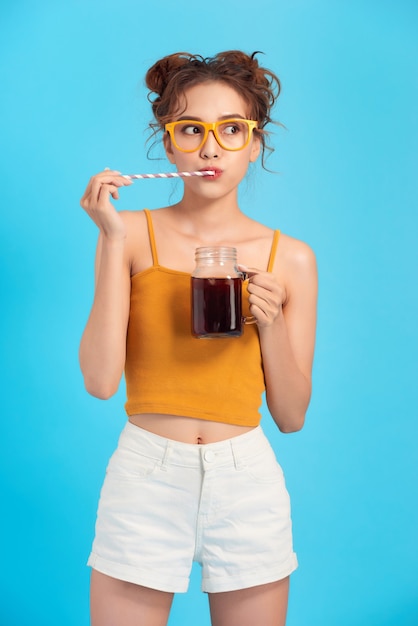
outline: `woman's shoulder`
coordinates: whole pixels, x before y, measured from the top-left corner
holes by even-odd
[[[280,232],[279,247],[278,249],[284,258],[290,262],[307,262],[311,261],[315,258],[315,254],[311,246],[304,241],[288,235],[287,233]]]
[[[138,210],[128,210],[120,211],[120,214],[124,221],[128,229],[128,235],[137,233],[138,228],[148,233],[147,213],[152,226],[154,221],[160,214],[164,214],[167,210],[167,207],[149,209],[145,207]]]
[[[313,249],[309,244],[302,240],[295,238],[284,233],[280,233],[279,242],[276,255],[275,266],[279,272],[285,272],[289,277],[292,276],[300,278],[306,277],[309,278],[315,277],[317,272],[316,265],[316,257]]]
[[[146,223],[146,209],[142,209],[140,210],[123,210],[119,212],[120,215],[126,224],[128,226],[132,225],[136,225],[141,222]]]
[[[128,247],[132,246],[137,247],[142,241],[145,242],[148,238],[148,231],[146,215],[146,209],[141,210],[125,211],[120,211],[120,215],[125,223],[127,235],[127,243]]]
[[[126,211],[120,211],[120,214],[125,224],[127,234],[126,243],[127,257],[128,255],[132,275],[152,265],[152,257],[150,243],[150,238],[145,209],[140,210]]]
[[[313,250],[309,244],[302,240],[298,239],[283,232],[280,228],[276,228],[265,225],[255,220],[251,220],[251,231],[253,239],[258,239],[267,243],[273,240],[274,234],[277,233],[278,238],[277,251],[276,256],[278,256],[287,263],[298,264],[311,263],[315,261],[315,255]]]

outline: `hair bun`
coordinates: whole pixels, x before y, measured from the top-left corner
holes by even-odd
[[[191,54],[184,52],[179,52],[166,56],[155,63],[148,71],[145,78],[146,86],[154,93],[161,97],[174,74],[181,68],[189,64],[194,60],[198,60],[199,58]]]

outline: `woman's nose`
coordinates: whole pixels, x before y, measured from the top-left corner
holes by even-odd
[[[202,158],[209,159],[214,158],[218,158],[219,154],[220,147],[213,132],[214,131],[209,131],[208,135],[201,149],[201,154]]]

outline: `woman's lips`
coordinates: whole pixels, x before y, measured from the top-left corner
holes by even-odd
[[[210,175],[209,173],[204,177],[208,180],[214,180],[220,177],[223,172],[221,169],[212,167],[205,167],[207,168],[203,168],[199,171],[206,172],[210,172]]]

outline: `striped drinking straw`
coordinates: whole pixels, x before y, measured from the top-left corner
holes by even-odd
[[[195,171],[175,172],[155,173],[124,175],[122,176],[128,179],[152,179],[167,178],[188,177],[197,176],[204,177],[216,175],[214,171],[210,170],[202,171]]]

